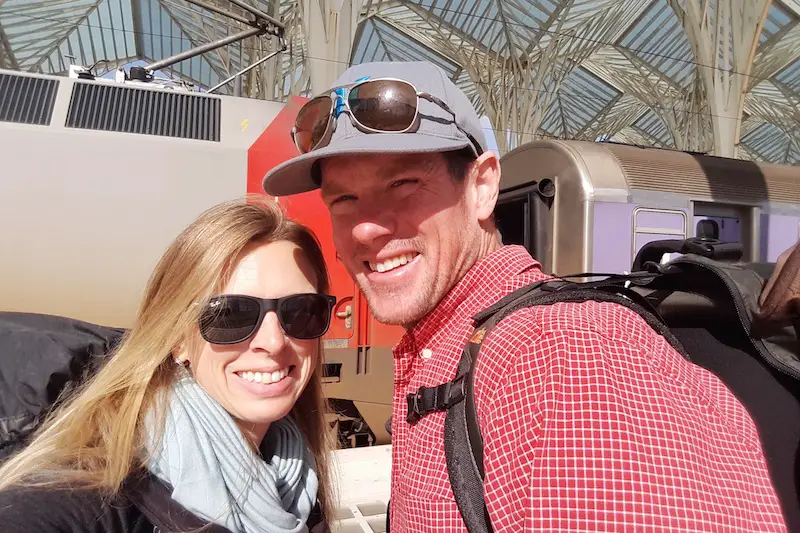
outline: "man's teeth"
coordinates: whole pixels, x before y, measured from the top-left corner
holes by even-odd
[[[253,382],[267,384],[278,382],[287,376],[290,370],[288,367],[271,372],[253,372],[249,371],[243,372],[237,372],[238,376],[248,381]]]
[[[408,253],[377,263],[369,262],[370,270],[382,273],[392,270],[406,264],[414,259],[417,254],[413,253]]]

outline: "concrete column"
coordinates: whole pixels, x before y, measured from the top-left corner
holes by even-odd
[[[718,156],[736,157],[741,130],[741,119],[751,70],[760,35],[772,0],[717,0],[714,11],[709,9],[705,0],[670,0],[671,5],[682,22],[694,52],[697,64],[697,72],[704,86],[710,113],[713,132],[713,153]]]
[[[306,58],[306,63],[310,71],[311,86],[312,94],[316,95],[328,89],[331,85],[349,65],[352,46],[360,16],[363,0],[301,0],[302,9],[303,27],[306,38],[308,54]]]

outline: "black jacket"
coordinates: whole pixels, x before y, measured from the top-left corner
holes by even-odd
[[[22,488],[0,491],[0,528],[3,533],[180,533],[201,530],[205,533],[231,533],[225,527],[209,523],[191,513],[171,498],[170,488],[152,475],[132,476],[123,487],[119,495],[104,499],[97,491],[58,489]],[[317,506],[308,522],[311,533],[328,533],[329,529],[324,522]]]

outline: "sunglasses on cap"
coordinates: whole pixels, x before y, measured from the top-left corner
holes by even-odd
[[[334,89],[329,94],[317,96],[308,102],[300,109],[291,133],[295,144],[300,153],[304,154],[325,146],[329,143],[336,126],[336,119],[342,113],[349,114],[355,127],[364,133],[407,133],[416,131],[419,125],[419,98],[427,100],[437,105],[452,115],[454,125],[466,135],[475,148],[478,156],[483,152],[478,142],[456,122],[456,115],[444,101],[428,93],[418,91],[412,84],[406,81],[392,78],[379,78],[359,81]]]
[[[203,339],[212,344],[235,344],[249,339],[260,327],[268,311],[275,311],[280,324],[287,336],[302,340],[318,338],[325,334],[329,328],[332,311],[337,299],[333,296],[315,293],[292,295],[276,299],[265,299],[243,295],[222,295],[212,298],[205,307],[200,320],[200,332]]]

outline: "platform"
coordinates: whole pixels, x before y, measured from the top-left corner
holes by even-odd
[[[385,533],[386,511],[390,493],[391,457],[391,445],[376,446],[337,450],[334,454],[336,458],[334,469],[335,482],[339,488],[339,504],[335,521],[331,526],[331,533]]]

